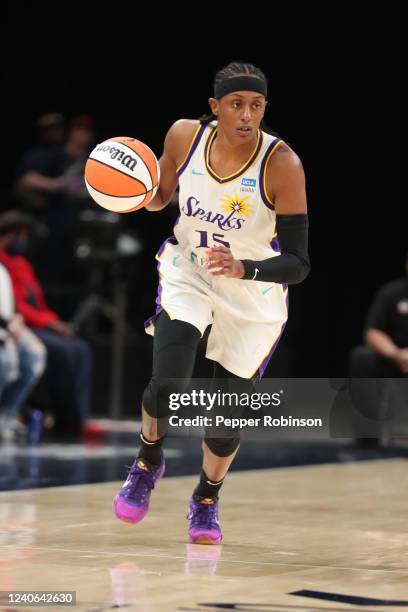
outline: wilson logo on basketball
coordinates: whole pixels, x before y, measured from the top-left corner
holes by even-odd
[[[111,159],[120,161],[125,166],[133,172],[137,163],[137,159],[133,158],[131,155],[127,154],[122,150],[118,148],[107,145],[102,144],[96,147],[96,151],[104,153],[108,153]]]
[[[90,155],[85,168],[85,183],[91,196],[97,204],[110,211],[123,213],[133,211],[143,207],[156,195],[160,177],[160,168],[156,157],[149,147],[141,141],[127,137],[114,137],[96,145]]]

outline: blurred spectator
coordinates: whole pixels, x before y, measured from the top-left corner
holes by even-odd
[[[39,214],[43,221],[48,221],[52,226],[54,221],[62,223],[61,217],[66,215],[75,216],[78,212],[73,206],[73,200],[77,204],[90,199],[86,189],[83,176],[85,164],[95,139],[93,122],[93,118],[88,115],[81,115],[70,123],[66,141],[64,145],[62,138],[65,132],[63,116],[58,114],[43,116],[39,121],[41,144],[29,150],[22,158],[17,166],[15,187],[18,194],[30,212]]]
[[[44,238],[39,251],[34,258],[36,264],[41,267],[45,280],[58,282],[62,267],[66,272],[67,277],[75,277],[75,262],[73,256],[73,249],[76,223],[81,212],[90,206],[92,201],[87,191],[84,180],[84,168],[95,139],[92,116],[82,115],[69,124],[66,143],[62,144],[59,138],[50,139],[50,121],[55,131],[58,127],[54,122],[63,120],[62,116],[48,115],[46,133],[42,132],[43,144],[31,150],[25,154],[17,167],[15,185],[16,193],[26,210],[30,212],[48,228],[48,235]],[[44,145],[45,134],[47,141]]]
[[[24,324],[21,315],[15,313],[14,301],[11,280],[5,267],[0,264],[0,430],[1,437],[11,437],[23,426],[18,418],[21,409],[29,393],[43,374],[46,363],[46,349],[42,343]]]
[[[86,115],[81,115],[70,123],[67,140],[64,146],[65,159],[63,171],[63,177],[65,182],[64,193],[62,200],[62,208],[58,217],[60,224],[64,218],[64,224],[70,223],[77,220],[80,212],[90,206],[94,205],[85,185],[84,175],[85,165],[89,155],[94,145],[95,138],[93,117]]]
[[[356,347],[351,351],[349,363],[349,375],[351,379],[351,388],[353,403],[361,415],[378,422],[378,436],[381,436],[381,422],[385,419],[390,417],[387,404],[384,400],[385,386],[381,379],[386,378],[397,378],[408,377],[408,253],[405,264],[406,276],[387,283],[378,290],[370,309],[365,323],[364,344]],[[360,440],[360,444],[366,446],[370,443]]]
[[[65,138],[65,119],[60,113],[51,113],[42,116],[38,121],[37,126],[39,144],[28,150],[23,156],[18,164],[16,171],[16,192],[26,207],[33,212],[40,212],[47,209],[55,194],[61,192],[65,185],[65,181],[61,179],[60,159],[60,151]]]
[[[350,376],[355,377],[395,377],[408,376],[408,254],[405,262],[406,276],[388,283],[381,287],[377,293],[369,311],[365,324],[364,338],[365,344],[357,347],[351,352],[350,361]]]
[[[79,433],[89,410],[92,378],[91,373],[91,353],[88,344],[74,335],[71,325],[60,320],[58,315],[47,306],[42,290],[33,268],[24,255],[28,247],[29,239],[30,218],[25,214],[18,211],[10,211],[0,215],[0,261],[7,269],[11,277],[17,310],[24,318],[25,322],[45,345],[47,350],[47,367],[45,373],[45,378],[53,403],[56,418],[55,433],[71,435]]]
[[[64,148],[67,158],[67,162],[65,170],[65,175],[68,179],[68,191],[75,194],[79,197],[90,197],[85,186],[84,175],[84,171],[86,162],[95,142],[94,122],[92,116],[88,115],[81,115],[70,122],[67,140]],[[69,181],[73,176],[78,178],[77,182]]]

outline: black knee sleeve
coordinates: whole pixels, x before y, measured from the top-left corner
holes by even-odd
[[[239,445],[240,441],[240,437],[228,438],[209,438],[205,437],[204,440],[206,444],[213,454],[219,457],[228,457],[236,450]]]
[[[168,417],[170,413],[169,406],[170,395],[183,393],[186,389],[192,376],[197,349],[201,336],[199,330],[192,325],[183,321],[171,320],[164,310],[156,320],[153,350],[153,372],[152,377],[143,394],[143,406],[147,413],[154,418]]]
[[[152,377],[149,383],[145,389],[142,398],[143,406],[148,415],[154,418],[161,418],[168,417],[170,414],[169,406],[172,394],[180,394],[184,392],[188,386],[190,379],[174,378],[163,378],[157,379]]]
[[[252,389],[252,381],[249,379],[244,379],[235,375],[227,370],[218,363],[214,363],[214,373],[212,383],[212,391],[250,393]],[[239,433],[228,427],[224,427],[223,434],[227,437],[213,437],[213,428],[206,428],[204,440],[206,444],[213,454],[219,457],[228,457],[238,448],[240,441]],[[232,408],[224,408],[217,405],[217,414],[222,414],[226,417],[239,417],[242,409],[239,405]]]

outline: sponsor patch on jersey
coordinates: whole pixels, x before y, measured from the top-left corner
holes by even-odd
[[[241,184],[240,191],[243,192],[250,193],[254,193],[256,189],[256,185],[257,183],[256,179],[244,178],[241,180]]]
[[[255,188],[257,183],[256,179],[243,178],[241,182],[241,185],[248,187],[252,187]]]

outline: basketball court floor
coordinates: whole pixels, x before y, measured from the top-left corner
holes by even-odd
[[[188,498],[197,480],[197,476],[179,476],[164,478],[153,493],[150,512],[142,523],[131,525],[116,521],[111,510],[111,500],[121,482],[112,482],[0,492],[1,591],[76,591],[76,610],[93,612],[117,609],[144,611],[194,611],[203,610],[278,611],[299,612],[329,610],[402,610],[408,608],[408,535],[407,520],[408,460],[402,457],[376,460],[231,472],[223,488],[219,511],[225,540],[221,546],[200,546],[187,543],[187,521],[185,517]],[[2,610],[24,610],[28,608],[7,604],[3,593]],[[66,609],[61,606],[40,607],[36,609],[53,610]]]

